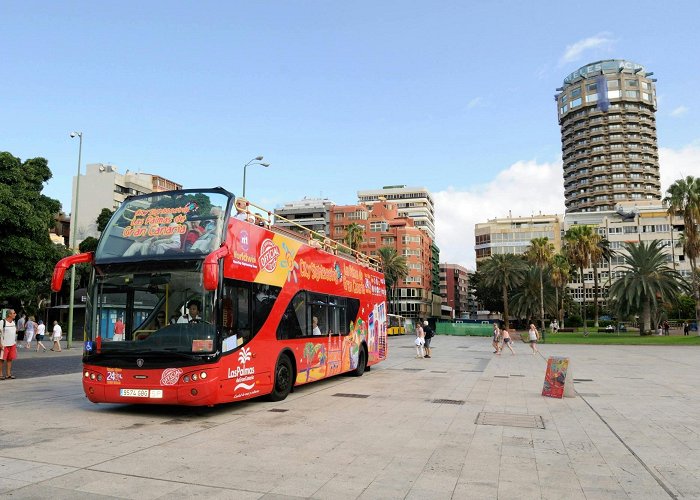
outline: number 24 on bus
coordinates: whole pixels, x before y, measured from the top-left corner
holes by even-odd
[[[87,398],[92,402],[212,405],[266,395],[273,401],[285,399],[293,387],[342,373],[359,375],[387,357],[387,321],[384,278],[375,261],[299,226],[299,233],[274,226],[252,214],[253,205],[221,188],[162,192],[128,198],[115,213],[102,234],[95,252],[83,253],[64,258],[56,266],[51,286],[56,292],[62,288],[66,269],[81,262],[92,266],[84,323],[83,386]]]

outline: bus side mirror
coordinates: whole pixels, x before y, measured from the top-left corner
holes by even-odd
[[[56,264],[52,278],[51,285],[52,291],[57,292],[61,290],[64,277],[67,269],[76,264],[93,262],[94,258],[94,252],[87,252],[69,256],[62,259]]]
[[[228,255],[228,247],[222,246],[211,253],[205,258],[203,266],[203,284],[206,291],[213,291],[217,289],[219,278],[219,259],[220,259]]]

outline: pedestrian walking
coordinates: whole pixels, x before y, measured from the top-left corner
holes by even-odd
[[[26,321],[26,317],[24,313],[22,313],[16,323],[18,348],[23,347],[22,342],[24,342],[25,336]]]
[[[51,349],[51,351],[61,352],[60,342],[62,338],[62,331],[61,327],[55,319],[53,325],[52,338],[53,342],[53,346]]]
[[[669,322],[665,320],[663,323],[663,331],[665,336],[667,336],[669,335],[670,327]]]
[[[528,337],[529,335],[529,342],[533,356],[539,352],[537,348],[537,342],[540,338],[540,334],[535,325],[532,322],[529,326]]]
[[[416,345],[416,358],[423,359],[425,355],[424,350],[425,339],[424,338],[424,330],[422,326],[419,321],[417,325],[416,332],[415,347]]]
[[[509,348],[513,356],[514,354],[515,356],[514,348],[513,350],[512,344],[512,340],[507,329],[503,328],[501,331],[501,334],[503,338],[503,344]]]
[[[41,352],[46,352],[47,348],[43,344],[45,334],[46,326],[43,321],[44,320],[39,320],[36,330],[36,340],[37,344],[36,351],[38,353],[40,348],[44,350]]]
[[[33,346],[31,345],[34,340],[36,331],[37,324],[34,320],[34,316],[29,316],[26,322],[25,329],[25,347],[30,350]]]
[[[498,323],[494,321],[493,328],[493,332],[492,345],[494,348],[494,354],[500,354],[501,348],[500,341],[501,343],[501,332]]]
[[[2,332],[0,332],[0,380],[13,379],[15,378],[12,372],[13,361],[17,356],[17,327],[14,321],[17,313],[12,309],[8,309],[6,316],[2,321]]]
[[[430,329],[430,325],[427,321],[423,321],[423,339],[425,342],[425,357],[428,358],[430,357],[430,342],[435,335],[435,333],[431,327]]]
[[[689,324],[686,320],[683,325],[683,330],[684,336],[688,336],[689,334]]]

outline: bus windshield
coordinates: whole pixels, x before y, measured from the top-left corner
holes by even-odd
[[[222,189],[217,190],[195,190],[155,193],[127,199],[120,207],[110,220],[103,233],[95,253],[95,264],[133,261],[181,259],[196,256],[202,257],[219,247],[223,237],[227,212],[232,195]]]
[[[218,350],[214,313],[214,294],[203,289],[200,266],[196,265],[189,269],[179,269],[165,265],[163,270],[154,270],[150,265],[148,272],[139,270],[107,272],[96,272],[91,298],[97,297],[98,301],[90,300],[88,307],[86,352],[90,353],[116,351],[122,352],[163,351],[186,354],[212,354]]]

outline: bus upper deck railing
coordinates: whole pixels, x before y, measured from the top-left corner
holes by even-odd
[[[288,236],[308,245],[357,263],[381,272],[381,262],[376,259],[306,227],[255,204],[244,198],[238,197],[235,201],[236,208],[239,213],[245,213],[248,221],[267,228],[274,232]],[[296,227],[298,231],[292,230],[274,223],[279,220]],[[257,209],[264,214],[252,212],[250,207]]]

